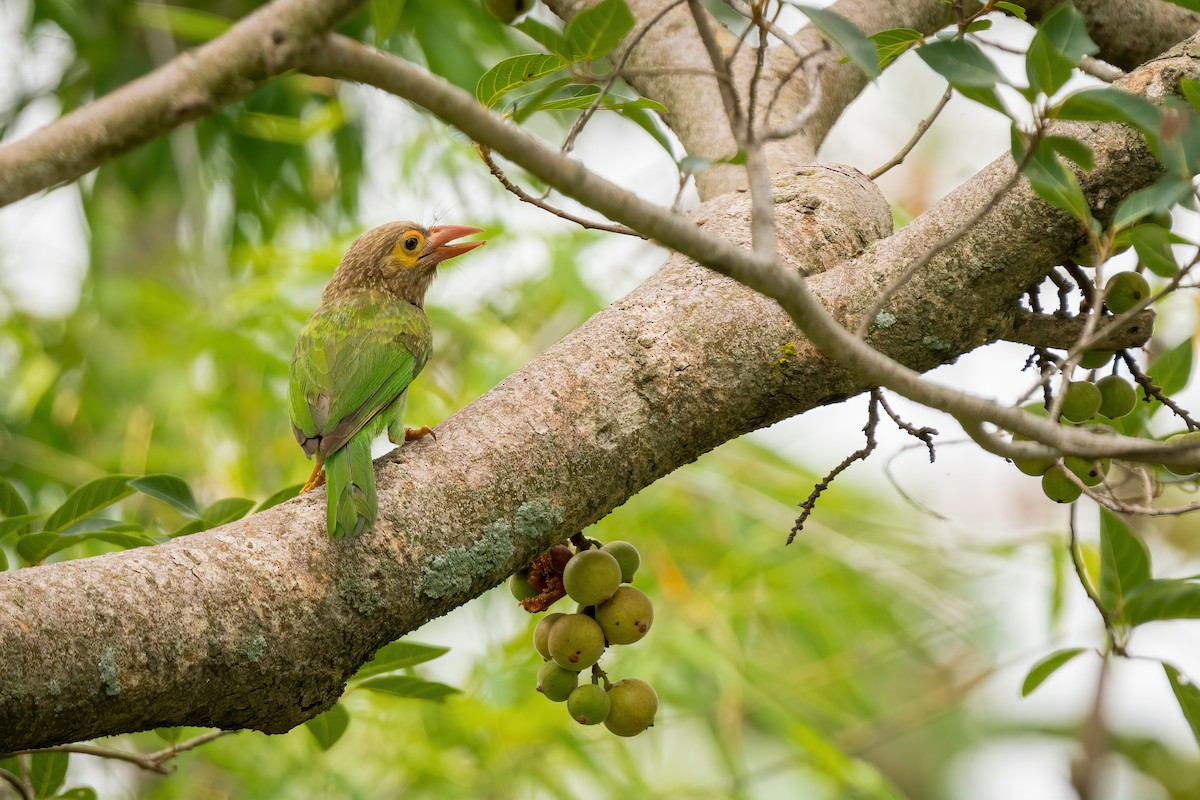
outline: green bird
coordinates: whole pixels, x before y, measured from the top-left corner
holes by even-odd
[[[294,435],[307,457],[316,459],[314,470],[302,493],[322,484],[322,470],[328,494],[327,531],[335,540],[357,535],[374,525],[378,509],[371,452],[371,442],[386,430],[395,445],[432,433],[428,427],[409,429],[402,426],[408,388],[429,358],[432,343],[430,326],[423,307],[425,296],[440,263],[484,244],[483,240],[451,244],[455,239],[482,232],[474,227],[448,225],[426,228],[412,222],[392,222],[370,230],[355,241],[343,257],[321,297],[321,303],[300,331],[290,366],[289,409]]]

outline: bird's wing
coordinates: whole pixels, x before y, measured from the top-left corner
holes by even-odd
[[[366,294],[319,307],[301,330],[292,360],[289,388],[289,408],[296,437],[309,456],[319,451],[324,456],[339,449],[404,391],[426,363],[432,343],[425,312],[406,302],[385,302],[374,296]]]

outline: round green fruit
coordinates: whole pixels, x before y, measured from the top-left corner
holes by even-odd
[[[1100,414],[1111,419],[1117,419],[1125,416],[1132,412],[1137,402],[1136,391],[1131,383],[1118,375],[1107,375],[1095,383],[1101,394]]]
[[[513,574],[510,578],[508,583],[509,589],[514,598],[519,601],[537,596],[541,593],[529,583],[527,571],[522,570]]]
[[[1098,413],[1102,399],[1100,391],[1095,384],[1088,381],[1079,381],[1068,384],[1062,405],[1062,417],[1072,422],[1080,423],[1091,419]]]
[[[624,645],[636,642],[645,636],[653,621],[653,607],[649,597],[639,590],[631,586],[621,586],[609,600],[596,607],[596,620],[599,624],[608,643]]]
[[[510,24],[518,17],[531,9],[534,4],[534,0],[484,0],[484,4],[488,12],[493,16],[506,24]]]
[[[1013,459],[1013,463],[1019,470],[1025,474],[1033,476],[1041,476],[1054,464],[1056,459],[1049,457],[1036,459]],[[1029,437],[1023,435],[1018,433],[1014,433],[1012,438],[1014,442],[1029,441]]]
[[[547,615],[540,620],[535,627],[533,638],[535,648],[543,658],[548,660],[551,658],[548,646],[548,639],[550,631],[557,621],[566,616],[564,613],[555,612]]]
[[[1047,471],[1042,478],[1042,488],[1045,495],[1050,499],[1058,503],[1071,503],[1078,499],[1082,493],[1082,489],[1075,483],[1057,466]]]
[[[628,542],[619,540],[607,543],[600,549],[614,556],[621,568],[623,584],[631,582],[640,565],[640,555],[636,547]]]
[[[577,687],[567,699],[568,714],[579,723],[585,725],[594,725],[603,722],[608,716],[611,706],[611,701],[607,692],[600,686],[588,683]]]
[[[1093,461],[1076,457],[1066,457],[1063,464],[1088,487],[1095,486],[1102,482],[1107,472],[1110,463],[1108,459]]]
[[[586,605],[596,605],[610,598],[621,583],[622,569],[616,558],[611,553],[598,549],[590,549],[576,553],[567,564],[563,574],[563,585],[568,595],[579,604]]]
[[[1099,350],[1085,351],[1081,357],[1079,362],[1079,366],[1085,369],[1097,369],[1105,365],[1110,362],[1115,354],[1115,351]]]
[[[1166,442],[1170,444],[1185,445],[1200,445],[1200,431],[1193,431],[1189,432],[1176,434],[1167,438]],[[1200,464],[1186,464],[1182,465],[1164,465],[1164,468],[1175,475],[1184,476],[1190,476],[1200,471]]]
[[[547,661],[539,669],[537,681],[537,690],[553,702],[565,702],[576,688],[578,683],[578,672],[561,667],[552,661]]]
[[[1150,296],[1150,288],[1148,282],[1141,274],[1134,272],[1121,272],[1112,276],[1106,284],[1104,304],[1114,313],[1119,314],[1129,310]]]
[[[634,678],[628,678],[612,684],[608,691],[611,707],[604,723],[607,729],[618,736],[628,737],[635,736],[652,726],[658,709],[658,698],[653,688],[647,682]]]
[[[559,619],[550,630],[547,644],[549,653],[554,662],[565,669],[580,671],[598,662],[605,648],[605,638],[600,625],[591,617],[581,614],[570,614]]]

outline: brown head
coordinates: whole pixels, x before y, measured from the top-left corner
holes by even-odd
[[[425,295],[441,262],[483,245],[485,241],[453,243],[457,239],[482,232],[478,228],[455,225],[445,225],[426,228],[414,222],[402,221],[384,224],[365,233],[355,240],[343,257],[322,297],[323,302],[366,290],[383,291],[407,300],[418,307],[423,307]]]

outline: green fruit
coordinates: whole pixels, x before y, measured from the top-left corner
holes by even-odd
[[[1106,284],[1104,304],[1114,313],[1119,314],[1129,310],[1146,298],[1150,296],[1150,288],[1148,282],[1141,274],[1133,272],[1121,272],[1112,276]]]
[[[538,672],[537,685],[537,691],[542,693],[553,702],[562,702],[566,701],[578,685],[578,672],[561,667],[552,661],[543,663]]]
[[[569,714],[579,723],[585,725],[594,725],[603,722],[608,715],[611,707],[611,701],[607,692],[600,686],[588,683],[577,687],[567,699],[567,706]]]
[[[1063,464],[1087,486],[1091,487],[1100,484],[1107,473],[1110,462],[1109,459],[1094,461],[1076,457],[1066,457]]]
[[[600,549],[614,556],[621,568],[622,576],[622,582],[627,583],[631,582],[640,565],[640,555],[636,547],[628,542],[619,540],[607,543]]]
[[[512,23],[517,17],[526,12],[534,5],[534,0],[484,0],[484,4],[488,12],[501,21],[507,24]]]
[[[1047,471],[1042,478],[1042,488],[1045,495],[1050,499],[1058,503],[1071,503],[1078,499],[1082,493],[1081,488],[1075,483],[1059,468],[1055,467]]]
[[[608,691],[611,707],[604,721],[605,727],[614,734],[625,737],[635,736],[652,726],[658,709],[658,698],[653,688],[646,682],[638,679],[628,678],[613,684]]]
[[[598,623],[590,617],[580,614],[565,615],[554,624],[550,631],[547,644],[550,657],[561,667],[576,671],[583,670],[598,662],[605,648],[604,634]]]
[[[518,601],[534,597],[541,593],[528,582],[528,573],[522,570],[515,573],[511,576],[508,583],[509,589],[514,598]]]
[[[1115,354],[1115,351],[1100,350],[1084,351],[1079,361],[1079,366],[1085,369],[1097,369],[1110,362]]]
[[[1200,431],[1193,431],[1172,435],[1166,439],[1166,443],[1183,445],[1187,444],[1194,445],[1200,445]],[[1192,475],[1200,471],[1200,464],[1186,464],[1182,465],[1164,465],[1164,468],[1175,475],[1184,476]]]
[[[563,576],[563,585],[570,598],[583,605],[596,605],[610,598],[621,583],[622,570],[620,565],[612,554],[599,549],[590,549],[576,553],[567,564]]]
[[[548,639],[550,631],[557,621],[567,615],[563,613],[556,612],[547,615],[540,620],[535,627],[534,634],[534,644],[535,648],[543,658],[548,660],[551,658],[548,647]]]
[[[1091,419],[1098,413],[1102,398],[1100,391],[1095,384],[1087,381],[1077,381],[1068,385],[1062,404],[1062,417],[1072,422],[1080,423]]]
[[[1100,414],[1111,419],[1117,419],[1125,416],[1132,412],[1137,402],[1136,390],[1130,382],[1117,375],[1108,375],[1095,383],[1101,394]]]
[[[640,640],[648,631],[653,621],[653,608],[649,597],[639,590],[631,586],[621,586],[609,600],[596,607],[596,618],[609,644],[630,644]]]
[[[1037,459],[1013,459],[1014,464],[1019,470],[1025,474],[1033,476],[1041,476],[1054,464],[1056,459],[1049,457]],[[1029,441],[1029,437],[1023,435],[1015,432],[1012,437],[1013,442]]]

